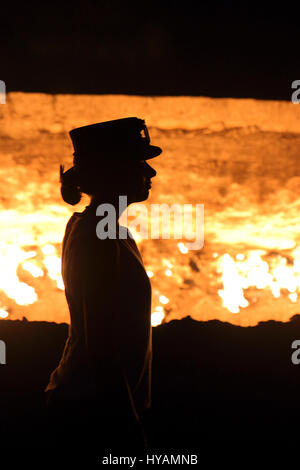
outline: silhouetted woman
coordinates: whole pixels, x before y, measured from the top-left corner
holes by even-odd
[[[161,148],[151,145],[147,128],[143,120],[136,118],[126,118],[73,129],[70,133],[74,148],[74,166],[65,173],[61,167],[61,191],[64,201],[73,205],[80,201],[82,192],[91,196],[91,202],[82,213],[75,212],[68,222],[63,242],[62,259],[62,272],[70,315],[69,333],[59,365],[52,373],[46,390],[47,402],[54,418],[54,435],[71,445],[83,445],[97,452],[117,448],[142,450],[144,446],[144,435],[140,417],[150,405],[151,395],[151,364],[152,356],[151,333],[151,286],[135,241],[124,226],[121,231],[122,235],[118,239],[118,218],[126,207],[119,208],[119,196],[127,196],[127,204],[143,201],[148,198],[151,179],[157,172],[145,161],[161,154]],[[110,204],[109,208],[116,208],[116,237],[113,237],[113,229],[107,239],[100,221],[104,222],[108,212],[96,216],[96,208],[102,204]]]

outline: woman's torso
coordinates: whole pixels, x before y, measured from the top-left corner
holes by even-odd
[[[129,237],[125,239],[117,239],[113,241],[117,245],[118,263],[112,267],[118,274],[119,282],[113,300],[118,313],[117,320],[113,326],[119,351],[119,357],[125,372],[136,406],[142,409],[150,405],[152,347],[151,328],[151,285],[145,270],[141,256],[134,240]],[[62,270],[71,322],[69,330],[69,334],[60,363],[52,374],[46,390],[62,387],[66,388],[75,395],[88,395],[94,393],[95,381],[95,373],[86,353],[84,334],[85,325],[82,309],[82,292],[80,286],[81,267],[78,262],[83,244],[95,237],[97,218],[85,210],[82,214],[75,213],[68,222],[63,243],[62,264]],[[100,247],[107,240],[97,240],[95,247]],[[101,295],[101,279],[99,279],[99,295]]]

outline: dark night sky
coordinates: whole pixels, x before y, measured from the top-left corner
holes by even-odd
[[[77,2],[11,3],[5,7],[1,6],[2,25],[1,32],[1,71],[0,78],[6,82],[7,91],[31,91],[53,93],[115,93],[157,95],[196,95],[216,97],[251,97],[265,99],[291,99],[291,81],[300,79],[299,54],[299,14],[294,5],[286,2],[263,3],[258,4],[249,1],[173,2],[129,2],[117,0],[101,1],[86,0]]]

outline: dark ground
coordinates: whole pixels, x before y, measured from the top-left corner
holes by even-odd
[[[245,443],[251,447],[260,443],[277,446],[297,439],[297,428],[300,415],[299,397],[300,383],[300,366],[291,364],[292,341],[300,337],[300,316],[295,316],[290,322],[284,323],[269,321],[254,327],[244,328],[217,321],[197,322],[189,317],[153,328],[154,357],[153,364],[153,404],[147,427],[153,449],[167,449],[176,453],[196,450],[201,453],[210,445],[225,442],[234,448]],[[67,334],[67,324],[2,320],[0,324],[0,338],[6,343],[7,355],[6,364],[0,366],[1,387],[0,391],[1,437],[2,449],[16,448],[21,453],[44,449],[47,456],[48,428],[43,392],[50,373],[58,362]]]

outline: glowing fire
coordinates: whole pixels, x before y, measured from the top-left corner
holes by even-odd
[[[34,303],[37,299],[35,289],[25,283],[20,281],[17,275],[17,269],[19,264],[23,261],[35,255],[35,252],[25,252],[20,248],[15,246],[2,243],[0,246],[0,282],[1,288],[6,294],[10,298],[16,301],[17,304],[22,305],[26,305]]]
[[[151,316],[151,322],[152,326],[156,326],[162,323],[163,320],[165,316],[163,307],[161,306],[156,306]]]
[[[27,251],[17,246],[10,244],[0,243],[0,279],[1,291],[5,292],[6,297],[14,301],[17,305],[26,306],[35,303],[38,299],[37,293],[33,287],[26,283],[21,281],[18,276],[18,271],[19,267],[28,272],[34,278],[44,277],[45,271],[39,265],[38,257],[36,251]],[[55,254],[57,249],[52,245],[47,245],[40,250],[45,254],[41,264],[47,272],[47,274],[51,279],[55,280],[59,289],[64,289],[61,273],[60,258]],[[2,306],[0,310],[0,317],[5,318],[8,316],[7,307]]]
[[[147,240],[137,231],[131,230],[139,246],[152,287],[152,326],[189,315],[198,320],[217,319],[244,326],[255,325],[260,321],[274,319],[286,322],[294,314],[300,312],[300,237],[298,233],[300,206],[300,178],[297,174],[300,125],[297,107],[289,103],[243,100],[176,97],[154,98],[119,96],[55,96],[13,93],[1,109],[0,178],[5,188],[0,204],[0,318],[69,322],[69,317],[61,274],[61,244],[66,224],[73,211],[82,211],[88,202],[87,197],[74,209],[62,203],[58,182],[59,163],[72,166],[72,147],[67,135],[68,129],[88,123],[120,117],[119,113],[142,116],[149,122],[152,141],[164,149],[163,157],[152,161],[159,177],[154,179],[148,203],[187,204],[205,203],[205,238],[203,250],[191,251],[186,240]]]
[[[61,258],[56,255],[56,251],[54,246],[48,244],[42,248],[42,251],[45,256],[44,260],[44,264],[48,272],[48,276],[56,282],[59,289],[64,290],[64,285],[63,280],[61,274]]]
[[[300,290],[300,247],[296,247],[285,255],[277,251],[268,252],[264,249],[255,249],[234,254],[215,252],[211,253],[212,265],[217,277],[217,283],[221,286],[215,290],[219,297],[219,305],[232,314],[236,314],[246,310],[258,302],[257,291],[269,291],[274,299],[287,298],[292,305],[297,303]],[[56,289],[62,292],[64,288],[61,272],[61,257],[57,244],[45,243],[40,246],[36,246],[34,250],[27,246],[20,247],[3,241],[0,245],[0,282],[3,299],[0,304],[0,318],[9,318],[12,307],[7,306],[9,300],[22,307],[31,306],[38,301],[38,290],[32,284],[34,279],[41,281],[47,277],[55,282]],[[164,257],[159,260],[154,260],[146,272],[154,286],[153,297],[152,325],[156,326],[170,319],[169,313],[172,309],[173,300],[169,286],[170,279],[178,286],[183,284],[185,276],[191,271],[183,261],[176,264],[176,255],[169,259]],[[181,256],[188,257],[190,266],[193,266],[192,257],[195,253],[189,251],[183,242],[177,243],[178,261]],[[134,233],[138,244],[144,247],[143,241]],[[22,273],[27,273],[26,283],[22,279]]]
[[[295,303],[298,299],[298,292],[300,292],[300,249],[298,248],[292,251],[293,258],[292,262],[285,257],[278,255],[271,257],[270,265],[261,257],[267,255],[266,250],[257,250],[249,251],[247,255],[241,254],[236,254],[236,261],[227,253],[220,257],[218,263],[218,270],[222,275],[222,279],[224,288],[217,292],[223,300],[223,304],[230,312],[235,313],[240,312],[240,308],[247,308],[251,302],[255,304],[256,298],[246,299],[243,292],[251,287],[258,289],[269,289],[274,298],[279,298],[283,290],[289,293],[287,295],[291,302]]]

